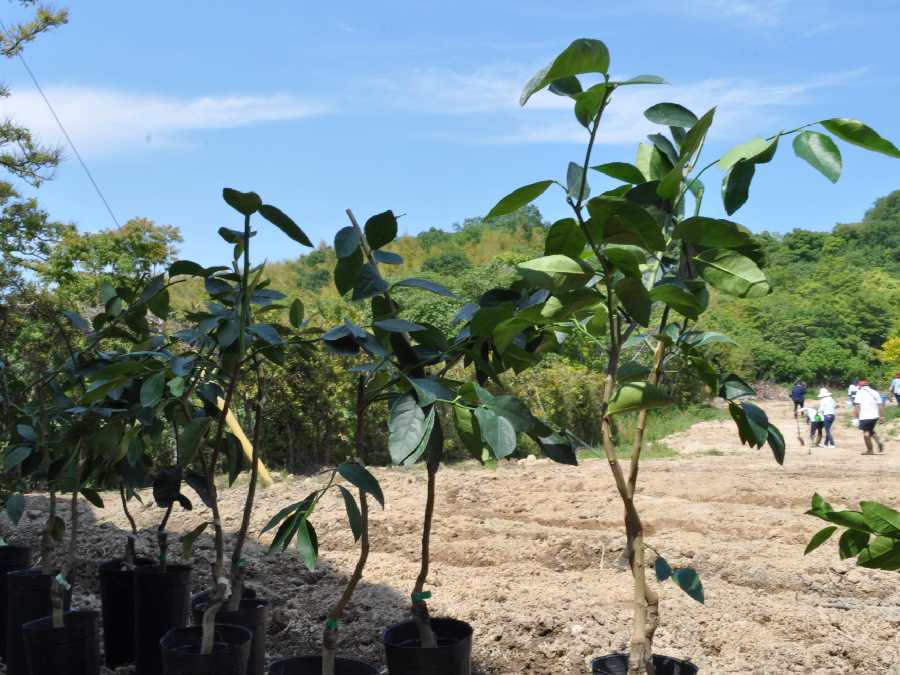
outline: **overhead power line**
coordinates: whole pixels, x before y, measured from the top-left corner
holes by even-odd
[[[60,129],[66,140],[106,209],[117,229],[120,225],[111,207],[78,150],[76,146],[40,85],[36,77],[20,52],[18,56],[24,67]],[[5,31],[7,30],[5,24],[0,20],[0,27]]]

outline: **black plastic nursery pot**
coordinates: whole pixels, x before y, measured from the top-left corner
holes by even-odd
[[[592,675],[627,675],[628,669],[628,653],[618,653],[592,659]],[[694,675],[700,671],[695,664],[678,659],[659,655],[653,655],[653,662],[657,675]]]
[[[420,675],[426,673],[430,675],[471,675],[471,656],[473,632],[472,626],[465,622],[449,618],[432,618],[431,623],[438,647],[430,649],[420,647],[418,629],[415,621],[410,620],[391,626],[385,631],[383,639],[389,675]]]
[[[183,628],[175,628],[166,633],[160,642],[163,668],[160,672],[164,675],[246,675],[250,652],[252,637],[251,631],[241,626],[221,624],[217,624],[215,628],[214,645],[211,654],[200,654],[202,626],[191,626]]]
[[[24,641],[22,631],[23,625],[31,621],[50,616],[52,611],[51,594],[51,586],[56,572],[50,575],[44,574],[38,569],[25,569],[6,574],[7,604],[7,626],[6,653],[7,675],[28,675]],[[64,601],[64,609],[69,610],[71,599],[71,590],[66,593]]]
[[[252,634],[249,663],[246,671],[247,675],[265,675],[266,641],[266,621],[269,602],[255,597],[255,592],[246,588],[239,609],[234,611],[228,611],[220,608],[216,615],[216,624],[238,625],[247,628]],[[207,607],[208,591],[194,596],[192,600],[192,617],[194,625],[200,625]],[[203,596],[201,600],[197,601],[198,596]]]
[[[134,572],[134,658],[136,675],[159,675],[162,671],[162,659],[160,651],[160,639],[171,629],[187,626],[189,618],[190,586],[191,567],[186,565],[168,565],[165,572],[158,566],[137,567]]]
[[[124,560],[120,558],[103,562],[99,566],[99,581],[102,610],[102,617],[105,663],[110,668],[130,663],[134,660],[134,624],[135,620],[134,581],[134,570],[124,566]],[[134,562],[135,567],[143,567],[152,565],[153,561],[147,558],[137,558]]]
[[[95,611],[76,611],[63,614],[63,628],[53,628],[52,617],[48,616],[26,623],[22,628],[29,671],[29,675],[100,675],[100,660],[97,622],[99,614]]]
[[[269,675],[322,675],[322,659],[321,655],[286,658],[273,663],[269,670]],[[379,670],[368,664],[357,660],[338,657],[335,661],[335,675],[378,675]]]
[[[0,547],[0,657],[5,657],[7,600],[6,576],[8,572],[24,569],[30,566],[31,552],[30,547],[7,545]]]

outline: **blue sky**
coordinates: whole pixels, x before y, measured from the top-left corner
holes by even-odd
[[[564,179],[567,162],[582,158],[585,133],[561,99],[544,94],[521,109],[516,102],[523,83],[576,37],[599,37],[610,47],[614,77],[655,72],[673,85],[631,88],[618,94],[597,142],[596,161],[633,161],[636,144],[653,128],[640,113],[652,103],[667,100],[683,103],[699,114],[718,103],[717,120],[704,156],[711,159],[736,143],[818,119],[837,116],[858,117],[896,143],[900,142],[900,80],[896,26],[900,24],[900,5],[894,0],[870,0],[857,4],[819,0],[632,0],[628,2],[480,2],[169,2],[137,3],[94,0],[72,4],[70,23],[27,48],[25,55],[121,221],[138,215],[182,228],[182,255],[208,264],[223,258],[231,249],[214,234],[218,226],[238,223],[219,195],[223,185],[257,192],[292,216],[316,242],[331,239],[351,206],[360,218],[388,208],[405,215],[400,224],[409,234],[483,214],[512,187],[546,178]],[[786,142],[775,161],[757,171],[749,203],[733,217],[753,229],[821,228],[858,219],[875,198],[900,187],[900,161],[841,144],[845,173],[836,186],[797,159]],[[54,179],[36,192],[52,216],[90,230],[111,227],[111,220],[70,152]],[[0,61],[0,77],[14,92],[0,111],[35,129],[51,144],[62,139],[18,60]],[[274,260],[293,257],[300,249],[260,223],[256,254]],[[564,215],[558,197],[546,196],[536,203],[549,219]],[[22,16],[17,4],[5,3],[0,12],[5,22]],[[714,193],[705,212],[723,215]],[[604,185],[597,173],[595,191]]]

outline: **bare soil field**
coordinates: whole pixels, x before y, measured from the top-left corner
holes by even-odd
[[[839,561],[833,540],[805,558],[802,550],[822,521],[802,515],[816,490],[835,506],[853,507],[865,498],[897,505],[900,494],[900,440],[891,439],[883,456],[863,457],[861,434],[838,418],[835,449],[800,447],[786,402],[762,404],[789,441],[785,466],[776,465],[767,447],[759,451],[740,446],[731,421],[705,422],[665,440],[680,456],[643,464],[638,497],[649,540],[672,564],[695,566],[705,586],[706,605],[697,604],[671,583],[661,586],[661,622],[656,641],[656,651],[693,660],[706,675],[805,673],[826,675],[900,673],[900,575],[867,570]],[[631,576],[615,564],[623,546],[622,511],[606,462],[593,459],[571,468],[532,458],[489,469],[466,463],[440,471],[430,587],[432,614],[458,617],[474,624],[476,672],[490,675],[590,673],[590,658],[627,647],[630,613]],[[266,556],[270,533],[256,539],[269,518],[286,504],[303,498],[323,476],[289,478],[261,491],[253,515],[248,582],[273,602],[268,630],[270,656],[293,655],[317,651],[326,610],[339,594],[357,554],[338,495],[326,499],[313,519],[321,545],[321,566],[309,573],[296,552]],[[382,628],[404,618],[417,566],[426,477],[423,470],[377,469],[387,504],[372,511],[372,552],[366,574],[341,628],[344,653],[380,664]],[[108,493],[104,510],[81,504],[90,525],[80,546],[75,603],[82,607],[98,607],[96,563],[120,554],[127,525],[115,493]],[[134,513],[142,530],[139,550],[152,555],[155,526],[160,516],[148,489]],[[178,551],[177,538],[209,517],[203,506],[191,512],[176,512],[170,521],[173,554]],[[237,531],[244,487],[222,492],[225,529]],[[4,522],[2,532],[35,543],[43,514],[31,504],[17,535]],[[195,584],[198,591],[206,585],[213,542],[204,534],[197,548]]]

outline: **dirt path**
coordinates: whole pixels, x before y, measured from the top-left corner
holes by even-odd
[[[693,565],[702,576],[707,604],[697,604],[672,584],[661,585],[661,623],[656,642],[657,651],[694,660],[705,675],[806,673],[843,675],[895,673],[900,661],[900,589],[897,574],[859,569],[838,560],[834,541],[805,558],[802,549],[822,522],[802,514],[816,490],[835,505],[851,506],[868,497],[897,505],[900,488],[900,441],[889,441],[885,457],[860,457],[861,434],[839,420],[836,430],[837,449],[800,448],[787,404],[763,404],[788,441],[786,465],[778,467],[767,448],[757,451],[740,446],[731,421],[707,422],[665,441],[685,457],[647,462],[641,473],[639,500],[650,542],[675,565]],[[588,461],[575,468],[534,459],[504,464],[494,471],[466,465],[441,470],[430,580],[433,612],[467,620],[475,626],[475,658],[479,672],[495,675],[588,673],[590,657],[627,647],[631,578],[613,564],[622,549],[621,508],[605,461]],[[357,593],[341,631],[346,652],[377,662],[381,660],[380,631],[402,617],[415,574],[426,481],[423,470],[377,470],[387,501],[386,511],[374,511],[372,553],[364,584]],[[353,565],[355,552],[338,497],[326,500],[314,519],[319,535],[323,565],[314,573],[305,571],[295,552],[265,557],[261,547],[250,547],[249,579],[274,603],[268,635],[271,655],[291,655],[316,650],[325,612]],[[105,510],[90,509],[97,521],[81,548],[79,604],[96,606],[95,562],[118,553],[125,521],[111,493]],[[262,491],[252,519],[255,534],[280,507],[304,497],[318,479],[295,477]],[[237,531],[242,488],[225,491],[223,511],[226,528]],[[203,510],[173,516],[172,530],[186,532],[207,517]],[[159,514],[149,505],[136,513],[141,527],[151,529]],[[205,583],[207,564],[197,563],[197,587]],[[212,542],[204,536],[198,551],[209,556]],[[141,541],[145,551],[152,550],[149,530]]]

